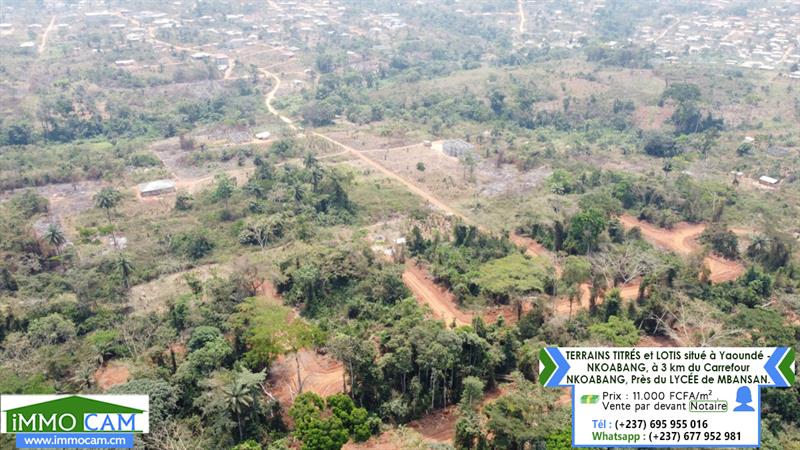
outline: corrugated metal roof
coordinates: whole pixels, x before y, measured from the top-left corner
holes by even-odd
[[[175,183],[170,180],[162,179],[164,180],[157,180],[145,183],[139,184],[138,187],[139,191],[143,193],[148,192],[159,191],[166,190],[175,189]]]

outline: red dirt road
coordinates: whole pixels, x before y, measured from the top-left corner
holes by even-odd
[[[445,321],[447,325],[451,324],[454,320],[457,326],[469,325],[472,320],[472,315],[458,308],[456,299],[449,291],[438,285],[427,275],[426,271],[413,263],[408,263],[402,277],[404,282],[417,300],[419,304],[429,306],[434,316]]]
[[[634,227],[639,227],[644,238],[652,244],[663,249],[671,251],[683,256],[688,256],[702,249],[697,240],[698,236],[706,229],[706,224],[691,224],[684,222],[679,223],[669,230],[660,228],[646,222],[637,219],[629,215],[623,215],[619,218],[625,228],[630,229]],[[705,257],[704,262],[710,272],[710,281],[716,283],[734,280],[744,272],[745,268],[740,262],[728,260],[719,256],[711,254]]]

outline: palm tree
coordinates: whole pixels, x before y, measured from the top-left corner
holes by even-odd
[[[245,413],[254,405],[253,387],[237,378],[229,385],[221,388],[222,393],[228,408],[235,416],[237,423],[239,436],[239,440],[243,440],[242,419],[243,413]]]
[[[754,236],[750,245],[748,246],[747,251],[748,257],[755,258],[765,253],[769,245],[769,238],[763,234],[759,234]]]
[[[310,175],[313,188],[313,192],[317,192],[318,190],[319,183],[322,181],[324,173],[323,169],[319,165],[314,165],[311,169],[311,173]]]
[[[305,192],[303,186],[298,182],[292,186],[292,196],[295,202],[298,204],[303,200]]]
[[[56,225],[51,223],[48,227],[46,232],[44,236],[47,243],[55,249],[56,255],[60,255],[60,248],[66,243],[66,239],[61,229]]]
[[[307,170],[318,165],[318,161],[314,155],[311,152],[307,153],[304,159],[304,166]]]
[[[100,190],[94,197],[95,206],[105,211],[109,224],[112,225],[112,240],[116,249],[118,247],[115,235],[115,231],[113,228],[113,223],[111,215],[111,211],[115,209],[121,200],[121,193],[113,187],[107,187]]]
[[[131,261],[126,257],[125,253],[120,252],[115,264],[118,271],[123,281],[123,285],[125,289],[129,289],[129,283],[130,277],[135,269],[135,268]]]

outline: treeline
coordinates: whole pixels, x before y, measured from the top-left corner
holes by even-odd
[[[452,236],[437,234],[429,239],[423,236],[418,226],[413,227],[407,241],[410,255],[430,264],[430,269],[436,280],[448,288],[461,303],[473,303],[477,299],[494,303],[508,304],[512,301],[518,301],[522,297],[544,292],[553,282],[552,267],[545,261],[534,261],[521,255],[516,247],[505,237],[496,237],[479,231],[476,227],[459,223],[454,225]]]
[[[88,92],[80,83],[68,92],[45,98],[40,101],[35,117],[4,121],[0,126],[0,145],[30,145],[43,142],[68,143],[77,140],[97,139],[101,138],[111,140],[123,138],[162,137],[173,137],[181,130],[190,129],[201,123],[209,123],[227,120],[242,124],[253,124],[257,113],[263,108],[258,91],[248,82],[239,79],[233,86],[212,97],[195,100],[184,100],[168,105],[171,110],[158,112],[136,110],[121,99],[105,99],[101,94]],[[101,112],[98,104],[102,101],[107,103]]]

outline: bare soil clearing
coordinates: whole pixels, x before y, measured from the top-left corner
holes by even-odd
[[[191,292],[188,286],[183,279],[184,275],[191,274],[195,276],[201,281],[207,280],[216,274],[223,275],[230,273],[230,267],[213,264],[209,264],[184,271],[167,275],[146,283],[132,286],[128,302],[133,315],[142,315],[151,312],[165,312],[167,300]]]
[[[428,415],[421,419],[410,422],[408,426],[422,435],[427,441],[440,442],[444,443],[448,442],[452,442],[455,436],[455,426],[459,416],[458,412],[456,407],[452,406],[445,409],[437,411]]]
[[[91,209],[94,205],[93,196],[98,191],[104,186],[104,182],[98,181],[86,180],[73,183],[63,183],[49,184],[35,187],[36,192],[49,200],[49,210],[50,214],[59,218],[66,218],[74,216],[81,212]],[[29,188],[20,188],[16,189],[0,192],[0,200],[4,201],[24,191]]]
[[[110,361],[96,370],[94,374],[94,378],[97,385],[101,390],[105,391],[114,386],[126,383],[129,380],[130,374],[128,367],[122,363],[115,361]]]
[[[401,450],[403,448],[394,435],[394,431],[388,431],[380,434],[380,435],[371,437],[368,441],[361,443],[355,443],[350,441],[341,448],[344,450]]]
[[[641,128],[647,130],[661,130],[674,111],[674,106],[666,105],[664,107],[654,106],[641,106],[636,109],[633,115],[634,122]]]
[[[420,419],[411,422],[407,425],[422,435],[425,440],[433,442],[452,442],[455,436],[455,426],[459,416],[457,405],[452,405],[442,410],[439,410]],[[495,400],[508,391],[508,383],[486,393],[481,401],[480,407],[482,408],[487,404]]]
[[[320,354],[313,350],[301,350],[298,354],[303,392],[313,392],[324,397],[343,392],[344,367],[341,363],[326,355]],[[269,373],[269,381],[273,388],[272,392],[285,408],[292,404],[295,397],[300,393],[298,385],[296,363],[294,353],[286,356],[279,357],[274,363]]]
[[[683,256],[688,256],[702,249],[696,238],[706,229],[706,224],[691,224],[684,222],[679,223],[669,230],[660,228],[646,222],[637,219],[629,215],[623,215],[619,218],[626,230],[638,226],[644,238],[656,246],[676,253]],[[734,280],[740,276],[745,270],[744,265],[737,261],[732,261],[712,254],[705,257],[704,262],[710,271],[710,280],[715,283]]]
[[[480,312],[465,311],[459,307],[456,299],[450,291],[434,282],[427,270],[409,261],[403,274],[404,284],[409,288],[419,304],[430,308],[434,317],[444,321],[447,327],[454,323],[458,327],[472,324],[473,317],[480,316],[487,325],[497,322],[501,316],[506,324],[515,324],[518,318],[514,309],[511,305],[500,305],[488,307]],[[523,307],[523,312],[530,310],[530,305],[526,303]]]
[[[679,343],[677,343],[668,337],[664,336],[642,336],[636,346],[639,347],[677,347]]]

